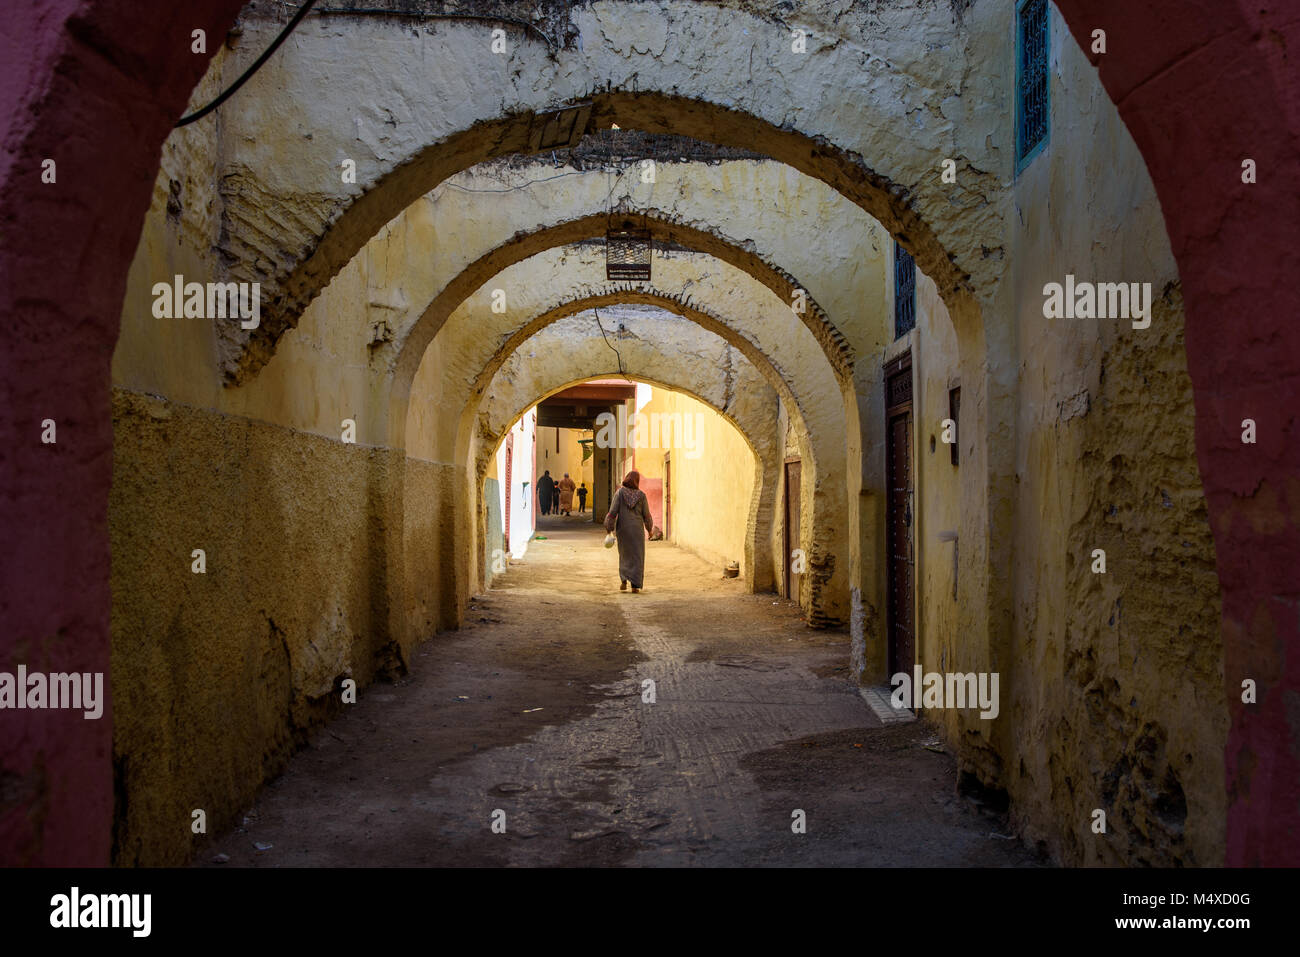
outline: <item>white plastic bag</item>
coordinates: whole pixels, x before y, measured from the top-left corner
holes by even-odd
[[[617,540],[615,534],[611,532],[607,534],[604,540],[604,548],[613,548]]]

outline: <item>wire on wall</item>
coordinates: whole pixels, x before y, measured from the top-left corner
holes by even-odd
[[[615,346],[614,347],[606,335],[598,310],[593,308],[593,312],[599,329],[606,344],[615,354],[617,358],[619,372],[621,376],[631,382],[626,372],[621,355]]]
[[[211,113],[231,96],[261,68],[293,31],[314,5],[317,0],[305,0],[295,15],[270,45],[234,83],[205,106],[177,121],[176,127],[180,128],[196,121]]]

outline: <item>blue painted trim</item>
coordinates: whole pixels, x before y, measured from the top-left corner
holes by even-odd
[[[1014,90],[1015,110],[1013,132],[1014,142],[1013,147],[1016,156],[1015,171],[1016,178],[1039,155],[1050,142],[1051,130],[1051,75],[1050,71],[1051,3],[1044,0],[1043,34],[1044,68],[1046,75],[1044,133],[1041,139],[1024,156],[1020,156],[1023,102],[1022,97],[1022,79],[1024,75],[1024,40],[1021,20],[1025,7],[1036,0],[1018,0],[1016,7],[1015,38],[1016,54],[1016,73],[1014,79]]]

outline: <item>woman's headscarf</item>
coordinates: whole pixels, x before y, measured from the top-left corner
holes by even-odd
[[[639,490],[639,482],[640,476],[638,471],[632,470],[627,475],[623,481],[623,486],[634,490]]]

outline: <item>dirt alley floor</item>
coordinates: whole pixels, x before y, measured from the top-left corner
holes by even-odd
[[[807,629],[796,606],[770,595],[746,595],[743,583],[671,544],[648,543],[645,593],[619,592],[616,551],[603,549],[601,528],[576,517],[543,519],[525,557],[471,606],[463,630],[441,633],[417,649],[409,677],[365,689],[342,716],[313,733],[310,743],[263,792],[240,826],[196,855],[199,866],[1033,866],[1040,861],[974,800],[957,794],[955,765],[924,722],[882,727],[847,678],[848,634]],[[792,833],[792,811],[806,812],[807,833]],[[495,809],[505,811],[505,833],[492,833],[491,820]],[[641,700],[645,678],[654,679],[655,704]]]

